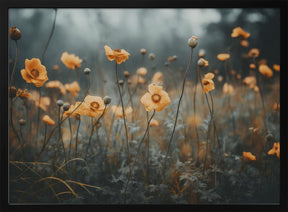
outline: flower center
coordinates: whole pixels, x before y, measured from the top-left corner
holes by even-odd
[[[203,85],[208,85],[209,83],[209,81],[205,80],[203,81]]]
[[[114,49],[114,52],[119,52],[120,54],[121,50],[119,49]]]
[[[153,99],[151,100],[155,103],[157,103],[161,100],[161,96],[158,94],[153,94],[151,98]]]
[[[36,69],[32,69],[31,74],[35,77],[37,78],[39,75],[39,71]]]
[[[91,102],[90,105],[92,110],[97,110],[100,106],[98,102]]]

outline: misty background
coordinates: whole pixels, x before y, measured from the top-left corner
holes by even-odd
[[[115,84],[115,64],[109,61],[106,57],[103,45],[107,45],[114,49],[124,49],[131,54],[129,59],[118,67],[122,70],[126,69],[133,75],[141,65],[141,59],[140,49],[144,47],[147,51],[145,58],[145,65],[151,74],[156,71],[164,71],[167,58],[174,55],[178,57],[174,65],[177,71],[185,71],[189,60],[190,49],[186,42],[193,35],[198,37],[198,45],[195,50],[191,69],[195,69],[196,59],[199,49],[203,49],[207,52],[205,57],[209,62],[209,70],[221,69],[221,63],[217,59],[217,54],[226,52],[231,54],[232,68],[243,74],[248,73],[248,61],[242,59],[242,54],[247,52],[252,48],[260,48],[260,58],[266,59],[270,68],[274,64],[280,64],[280,9],[251,9],[160,9],[66,9],[58,8],[57,13],[55,30],[45,55],[45,65],[47,69],[49,80],[60,80],[65,83],[67,69],[59,58],[64,51],[75,54],[84,60],[80,70],[89,67],[92,71],[92,82],[98,84],[104,82],[98,77],[101,69],[108,83],[110,78]],[[19,54],[15,77],[16,87],[25,86],[25,81],[21,78],[20,70],[25,67],[24,62],[26,58],[30,59],[34,57],[40,58],[49,36],[52,26],[55,13],[54,9],[36,9],[9,9],[9,28],[15,26],[21,30],[22,36],[18,42]],[[239,26],[252,35],[248,38],[250,46],[246,47],[240,46],[238,38],[231,38],[232,29]],[[9,58],[15,59],[15,42],[9,42]],[[52,69],[54,65],[58,65],[62,71],[61,75]],[[151,62],[147,56],[152,52],[156,55],[155,60]],[[189,78],[193,77],[190,71]],[[94,84],[91,89],[96,89]]]

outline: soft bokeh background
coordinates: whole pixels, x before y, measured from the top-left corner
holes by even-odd
[[[216,57],[218,53],[228,52],[232,54],[232,63],[235,70],[245,74],[247,66],[240,56],[251,48],[259,48],[261,52],[260,58],[267,59],[267,65],[280,64],[280,9],[274,9],[191,9],[63,9],[59,8],[57,12],[55,31],[45,56],[45,66],[47,67],[49,79],[55,79],[55,73],[52,69],[55,64],[66,70],[60,59],[62,52],[67,51],[75,54],[85,60],[81,68],[90,67],[93,72],[94,82],[98,82],[99,69],[105,72],[105,77],[114,76],[114,66],[107,60],[103,47],[107,44],[113,49],[118,48],[127,50],[131,55],[124,68],[133,73],[141,64],[140,48],[146,48],[147,52],[145,59],[146,66],[149,66],[148,54],[152,52],[157,56],[153,62],[154,71],[163,69],[169,56],[178,55],[177,66],[185,70],[189,59],[189,48],[186,41],[193,35],[197,36],[199,40],[195,55],[201,48],[206,50],[206,58],[209,62],[211,71],[215,69],[221,64]],[[19,42],[19,60],[15,80],[24,85],[19,70],[24,67],[24,59],[35,57],[40,58],[50,33],[55,13],[54,9],[39,9],[9,9],[9,27],[16,26],[21,30],[22,36]],[[241,47],[237,39],[231,37],[232,28],[239,26],[252,34],[248,39],[250,44],[248,48]],[[15,42],[9,42],[9,58],[15,58]],[[65,84],[65,76],[63,80]]]

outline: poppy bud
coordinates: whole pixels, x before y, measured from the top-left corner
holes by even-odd
[[[26,124],[26,121],[25,120],[21,118],[19,121],[19,124],[22,126]]]
[[[155,58],[155,54],[153,53],[151,53],[147,56],[152,60],[156,59]]]
[[[14,98],[15,97],[17,92],[15,87],[13,86],[11,86],[10,89],[10,94],[9,94],[11,98]]]
[[[200,58],[197,63],[199,67],[209,66],[208,65],[208,61],[207,61],[202,58]]]
[[[59,99],[61,100],[57,100],[56,104],[60,107],[63,106],[64,103],[63,100]]]
[[[127,79],[129,77],[130,73],[128,71],[124,71],[124,75]]]
[[[91,71],[91,69],[87,68],[84,69],[84,74],[89,75]]]
[[[111,100],[111,97],[107,96],[106,96],[103,98],[104,102],[105,106],[106,105],[110,104]]]
[[[201,58],[205,57],[205,53],[206,53],[204,49],[200,49],[198,54],[199,58]]]
[[[196,36],[192,36],[188,41],[188,45],[193,48],[195,48],[197,46],[198,42],[198,38]]]
[[[21,31],[17,28],[14,26],[13,25],[10,29],[10,37],[11,39],[16,41],[20,39],[21,37]]]
[[[64,104],[63,105],[63,109],[64,111],[68,111],[70,107],[70,104],[66,103]]]
[[[142,55],[145,55],[146,53],[146,49],[142,48],[140,51]]]
[[[125,83],[124,82],[123,80],[119,80],[118,84],[119,82],[119,86],[120,84],[121,86]]]

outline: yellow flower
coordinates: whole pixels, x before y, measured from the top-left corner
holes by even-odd
[[[25,69],[23,69],[21,70],[21,74],[26,83],[32,83],[37,87],[42,87],[44,83],[48,80],[46,68],[45,66],[41,64],[41,61],[37,58],[33,58],[30,60],[26,59],[25,62]]]
[[[68,91],[75,97],[77,96],[79,91],[80,91],[80,87],[77,81],[72,82],[74,83],[66,84],[64,86],[67,91]]]
[[[255,48],[253,48],[249,51],[248,55],[250,58],[252,57],[256,57],[255,58],[259,56],[260,52],[259,49]]]
[[[273,148],[268,151],[268,155],[272,155],[276,154],[279,159],[280,157],[280,142],[275,143],[273,144]]]
[[[111,109],[114,114],[120,119],[124,118],[123,117],[123,113],[122,108],[123,107],[114,105],[110,107],[112,108]],[[130,106],[126,108],[125,109],[124,114],[125,112],[125,117],[126,117],[130,114],[131,114],[133,110],[131,106]]]
[[[256,160],[256,156],[255,156],[250,152],[243,152],[243,159],[246,161],[252,161]]]
[[[273,67],[274,70],[279,72],[280,70],[280,65],[276,64],[274,64]]]
[[[211,79],[212,80],[213,79],[215,75],[212,73],[210,72],[206,74],[205,73],[204,78]]]
[[[262,64],[258,67],[260,68],[258,69],[261,74],[268,78],[272,77],[273,76],[273,72],[272,69],[268,68],[270,67],[264,64]]]
[[[16,96],[19,96],[21,98],[29,98],[30,97],[30,93],[28,93],[27,89],[22,90],[22,89],[19,88],[16,94]]]
[[[71,114],[72,114],[71,116],[77,117],[79,114],[80,116],[83,115],[88,116],[92,113],[89,113],[90,109],[89,108],[84,102],[82,103],[79,101],[77,101],[74,105],[70,105],[69,110],[65,111],[63,115],[63,117],[66,117],[70,115]]]
[[[226,53],[222,53],[217,55],[217,59],[221,61],[225,61],[230,58],[230,54]]]
[[[61,60],[66,67],[70,69],[80,68],[81,66],[82,59],[81,59],[77,56],[73,54],[69,54],[68,52],[63,52],[61,58]]]
[[[248,76],[243,79],[243,83],[247,84],[247,86],[248,84],[250,88],[254,88],[254,87],[256,84],[256,77],[254,76]]]
[[[168,95],[168,93],[163,90],[162,86],[159,86],[154,83],[151,83],[148,87],[148,91],[150,92],[145,93],[140,100],[141,102],[145,107],[146,111],[151,111],[154,109],[157,111],[161,111],[163,110],[165,106],[169,105],[171,101]]]
[[[121,63],[126,61],[129,57],[130,55],[128,52],[123,49],[119,50],[121,49],[116,49],[112,50],[109,46],[105,45],[104,47],[106,55],[108,59],[109,60],[111,61],[116,60],[117,64],[121,64]]]
[[[65,87],[60,81],[56,80],[54,81],[50,81],[45,84],[45,87],[50,88],[58,88],[61,94],[65,95],[66,94],[66,90]]]
[[[249,42],[246,40],[241,40],[240,43],[240,45],[244,47],[248,47],[249,46]]]
[[[212,79],[214,78],[214,74],[212,73],[207,73],[206,75],[205,73],[203,80],[202,78],[203,90],[206,94],[207,93],[210,91],[215,89],[215,85],[213,80]]]
[[[103,113],[105,108],[105,104],[102,98],[97,96],[95,96],[87,95],[84,100],[85,103],[89,108],[91,112],[90,116],[96,117],[94,116],[101,115]]]
[[[43,122],[49,125],[54,126],[55,124],[55,123],[48,115],[44,115],[42,119]]]
[[[248,39],[246,38],[250,37],[250,33],[246,32],[240,27],[235,27],[237,28],[234,28],[231,34],[231,37],[241,37],[245,39]]]
[[[223,88],[223,93],[228,94],[230,94],[234,92],[234,89],[232,85],[227,83],[224,83]]]
[[[147,73],[147,69],[145,67],[141,67],[137,69],[137,74],[143,76],[145,76]]]
[[[164,77],[162,72],[158,72],[154,73],[154,74],[152,78],[152,83],[159,83],[159,84],[163,83],[163,79]]]

